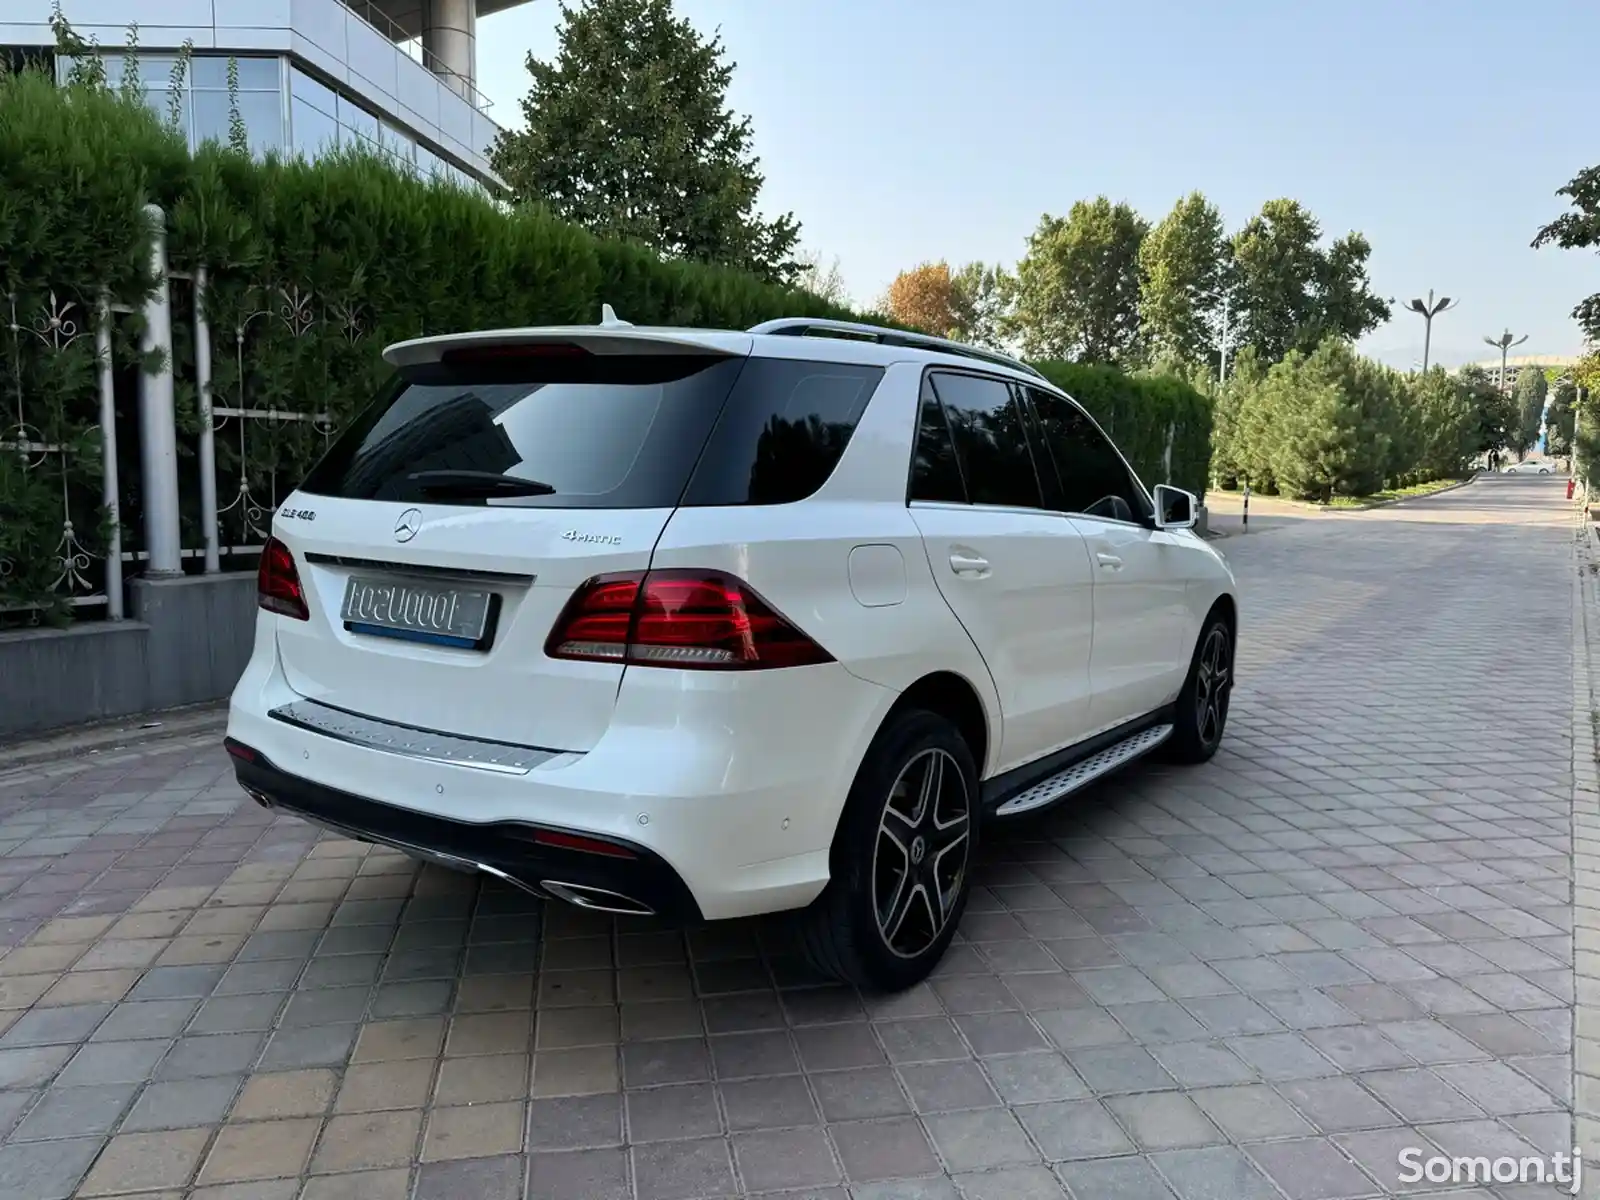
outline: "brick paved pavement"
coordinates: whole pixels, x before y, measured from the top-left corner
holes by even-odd
[[[1544,1154],[1571,1146],[1571,540],[1558,482],[1497,480],[1404,508],[1300,522],[1221,543],[1238,568],[1249,606],[1230,739],[1215,763],[1196,771],[1138,767],[1041,823],[992,840],[962,938],[930,985],[884,1000],[809,981],[769,929],[748,923],[690,933],[596,920],[278,820],[244,802],[216,745],[167,747],[0,777],[0,997],[0,1200],[125,1196],[219,1200],[671,1200],[730,1195],[931,1200],[1348,1198],[1398,1194],[1398,1149]],[[1522,669],[1490,678],[1486,664],[1520,651]],[[1451,1200],[1519,1194],[1469,1188]]]

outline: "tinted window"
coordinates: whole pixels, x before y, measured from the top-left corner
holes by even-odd
[[[866,407],[884,372],[881,367],[770,358],[749,359],[714,429],[683,502],[692,506],[763,505],[795,502],[809,497],[827,481],[841,458]]]
[[[1041,506],[1040,489],[1019,407],[1014,402],[1010,386],[998,380],[963,374],[936,373],[932,376],[935,393],[943,406],[970,501],[975,504],[1035,507]]]
[[[1038,388],[1029,390],[1045,446],[1060,478],[1065,511],[1132,521],[1149,515],[1148,501],[1106,436],[1071,402]]]
[[[1041,491],[1043,507],[1055,511],[1064,511],[1063,496],[1058,475],[1048,450],[1045,445],[1039,417],[1033,406],[1031,390],[1025,385],[1015,382],[1010,385],[1015,402],[1023,413],[1023,426],[1032,452]]]
[[[923,382],[918,435],[913,463],[909,500],[965,503],[968,499],[945,412],[934,392],[930,378]]]
[[[481,495],[424,494],[412,475],[422,472],[469,471],[549,484],[552,494],[496,499],[492,503],[565,508],[648,508],[676,506],[725,401],[745,367],[746,360],[711,356],[580,356],[512,357],[463,365],[436,365],[406,371],[334,444],[303,485],[306,492],[357,499],[477,505],[488,503]]]

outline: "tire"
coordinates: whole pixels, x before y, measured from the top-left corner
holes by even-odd
[[[830,855],[830,882],[816,901],[799,915],[800,941],[813,968],[869,991],[896,992],[926,979],[947,950],[968,899],[981,819],[977,769],[968,746],[952,722],[924,710],[908,710],[892,716],[874,740],[851,786]]]
[[[1214,612],[1207,620],[1197,641],[1189,672],[1175,705],[1174,731],[1163,747],[1167,760],[1185,764],[1201,764],[1212,758],[1220,745],[1225,730],[1233,683],[1234,638],[1227,621]]]

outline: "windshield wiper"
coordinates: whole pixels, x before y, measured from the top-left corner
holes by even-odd
[[[553,495],[558,489],[542,481],[516,478],[492,472],[467,470],[428,470],[409,474],[408,479],[428,495],[467,497],[508,497]]]

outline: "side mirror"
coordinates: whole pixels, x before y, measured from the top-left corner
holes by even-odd
[[[1163,484],[1154,488],[1155,525],[1157,529],[1193,529],[1198,518],[1198,501],[1194,495],[1182,489]]]

